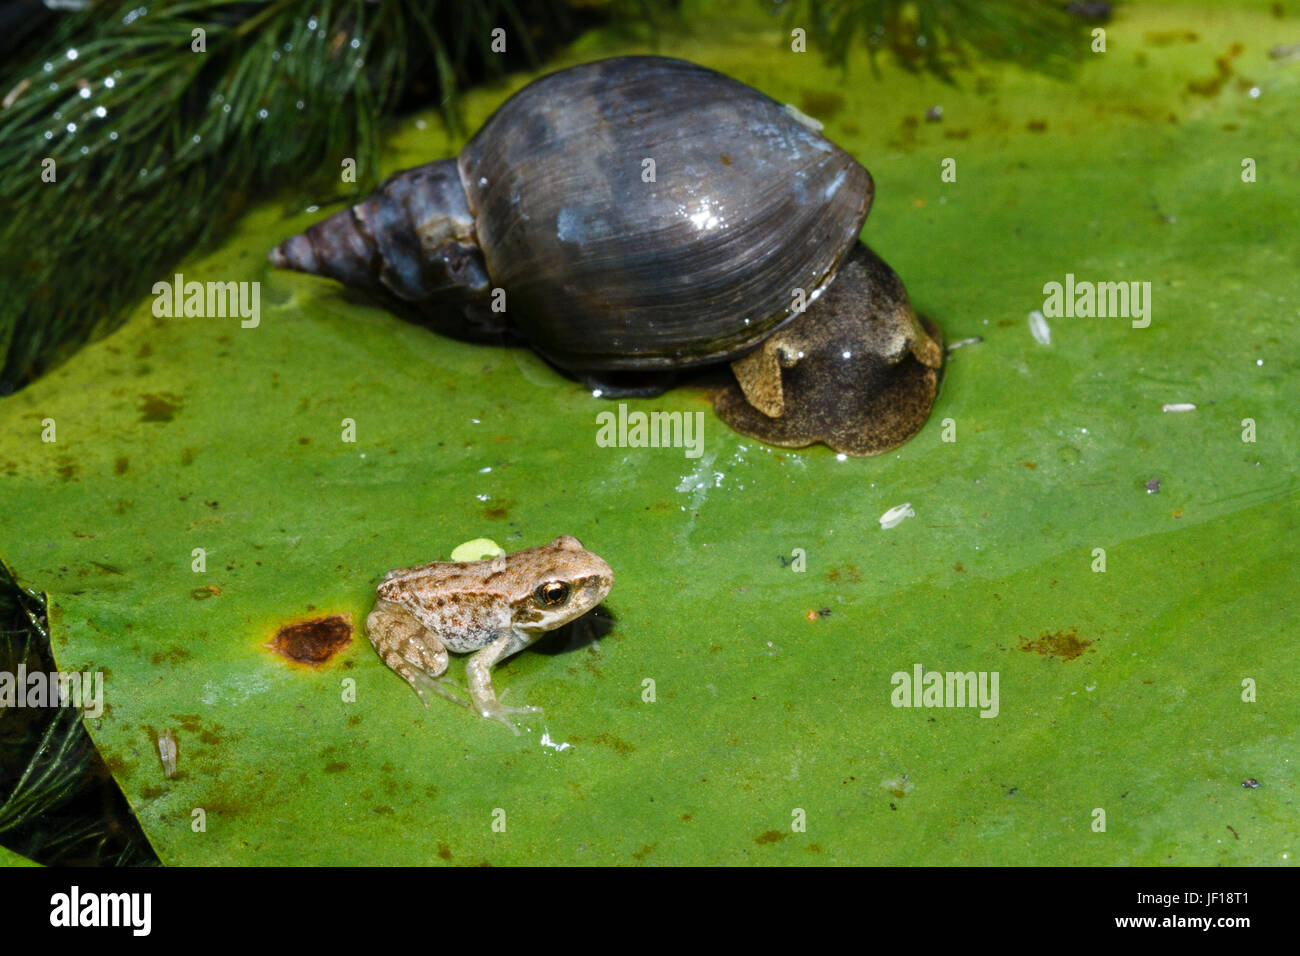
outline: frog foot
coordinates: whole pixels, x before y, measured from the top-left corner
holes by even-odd
[[[442,677],[432,677],[421,671],[412,671],[412,677],[407,679],[426,706],[429,707],[429,699],[425,692],[426,690],[464,707],[470,707],[468,695],[464,688],[451,679]]]
[[[543,714],[543,708],[536,706],[528,705],[520,707],[506,706],[498,698],[480,703],[479,712],[482,717],[495,720],[510,728],[513,734],[518,736],[520,732],[513,719],[513,715],[536,714]],[[505,691],[501,694],[502,698],[509,691]]]

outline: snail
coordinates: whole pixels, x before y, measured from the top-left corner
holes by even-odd
[[[852,455],[875,455],[902,444],[922,427],[934,401],[943,353],[937,328],[915,315],[900,279],[858,239],[875,191],[869,172],[800,113],[723,74],[677,58],[638,56],[601,60],[546,75],[517,92],[498,108],[457,155],[393,174],[369,197],[286,240],[268,254],[273,265],[331,278],[420,315],[455,313],[473,330],[516,333],[551,364],[615,395],[630,373],[660,373],[730,362],[736,381],[715,396],[715,411],[733,429],[772,444],[797,448],[819,441]]]

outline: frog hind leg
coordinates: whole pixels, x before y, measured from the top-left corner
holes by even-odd
[[[407,682],[427,707],[430,703],[426,691],[431,692],[462,706],[469,706],[462,689],[453,681],[441,676],[447,671],[449,656],[447,651],[438,641],[429,639],[427,629],[399,605],[381,599],[366,620],[367,635],[384,663]]]
[[[504,631],[469,659],[466,668],[469,693],[474,707],[482,717],[496,720],[506,725],[518,737],[519,731],[512,717],[516,715],[542,713],[542,708],[534,706],[513,707],[502,704],[491,683],[491,670],[494,665],[532,644],[541,636],[540,632],[532,633],[515,628]]]

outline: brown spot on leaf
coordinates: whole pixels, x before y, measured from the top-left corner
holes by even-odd
[[[754,839],[758,845],[773,844],[785,839],[786,834],[782,832],[774,830],[769,830]]]
[[[634,753],[635,747],[613,735],[605,733],[600,733],[591,738],[591,742],[602,744],[609,747],[617,753],[624,756]],[[581,740],[581,738],[575,737],[570,738],[576,742]]]
[[[445,843],[439,843],[437,850],[437,854],[441,859],[449,861],[452,859],[452,852],[449,846]]]
[[[638,850],[633,852],[632,855],[637,861],[642,861],[657,847],[657,843],[652,844],[645,844]]]
[[[1232,62],[1245,50],[1240,43],[1234,43],[1224,55],[1216,58],[1215,63],[1216,72],[1213,76],[1203,79],[1189,80],[1187,84],[1188,92],[1206,97],[1216,96],[1221,90],[1226,81],[1232,77],[1234,73]]]
[[[1038,638],[1031,640],[1020,636],[1020,649],[1046,656],[1058,657],[1064,660],[1072,660],[1080,656],[1094,641],[1079,638],[1075,628],[1053,632],[1044,631]]]
[[[819,120],[827,119],[834,116],[844,105],[844,99],[842,95],[836,92],[830,91],[807,90],[802,93],[800,104],[800,110],[809,116]]]
[[[181,407],[182,397],[169,392],[162,392],[155,394],[141,394],[138,410],[141,414],[140,422],[169,422],[173,420],[175,414]]]
[[[125,474],[129,468],[129,458],[125,456],[116,457],[114,468],[115,474],[120,475]]]
[[[211,597],[220,595],[222,593],[220,587],[213,585],[208,585],[192,589],[190,593],[193,600],[205,600]]]
[[[1189,30],[1166,30],[1164,31],[1147,31],[1144,35],[1144,39],[1147,46],[1162,47],[1173,45],[1177,43],[1198,43],[1199,37],[1196,32]]]
[[[299,621],[282,626],[271,641],[264,646],[288,660],[316,667],[322,666],[351,644],[353,627],[350,615],[333,615],[325,617]]]

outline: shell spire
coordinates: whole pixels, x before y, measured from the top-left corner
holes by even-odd
[[[490,285],[455,159],[436,161],[394,174],[366,199],[329,217],[279,244],[267,256],[275,267],[327,277],[373,294],[391,295],[406,302],[477,300],[486,295]]]

